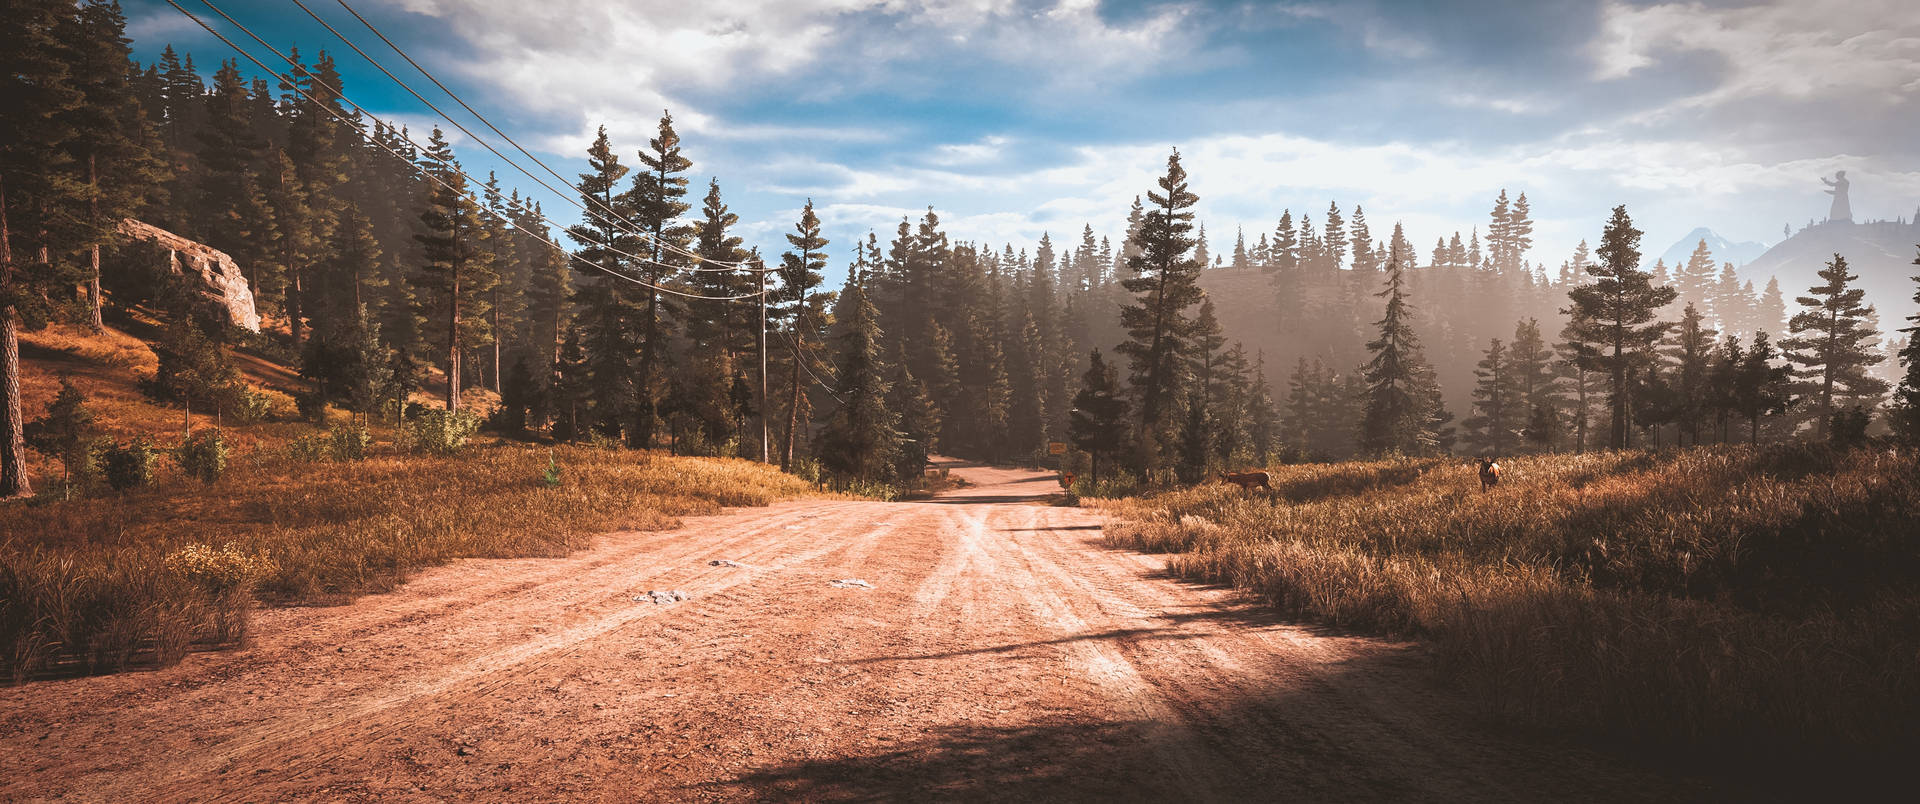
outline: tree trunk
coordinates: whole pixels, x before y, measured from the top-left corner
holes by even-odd
[[[789,412],[788,428],[786,432],[781,465],[783,471],[791,471],[794,455],[797,431],[799,426],[799,407],[801,395],[800,377],[802,354],[797,315],[794,333],[794,348],[790,385]]]
[[[10,305],[0,309],[0,499],[30,496],[33,492],[26,470],[17,319],[15,308]],[[13,280],[13,271],[4,186],[4,175],[0,175],[0,291],[10,291]]]
[[[492,292],[492,309],[490,313],[490,327],[492,331],[492,375],[490,387],[497,394],[501,392],[501,332],[499,326],[499,291],[497,285]]]
[[[88,157],[88,168],[90,189],[89,206],[89,223],[95,227],[94,240],[90,247],[91,273],[89,281],[89,326],[96,333],[103,333],[105,328],[102,314],[101,265],[100,247],[97,230],[99,218],[98,183],[95,155],[90,153]]]
[[[462,359],[459,336],[460,314],[458,269],[455,265],[451,281],[449,299],[448,326],[449,353],[447,375],[446,408],[450,411],[458,410],[460,402],[460,366]]]

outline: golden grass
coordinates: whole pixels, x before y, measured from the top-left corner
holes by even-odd
[[[271,602],[338,602],[360,593],[390,589],[417,569],[465,557],[558,556],[587,545],[593,534],[614,530],[671,528],[681,516],[714,512],[725,506],[763,505],[810,491],[806,483],[762,464],[730,459],[690,458],[573,447],[553,448],[563,479],[556,489],[541,481],[549,449],[497,444],[446,458],[384,455],[353,463],[293,462],[269,450],[242,457],[226,477],[207,487],[183,477],[120,495],[7,509],[0,531],[0,644],[6,669],[19,678],[74,660],[90,671],[111,670],[136,660],[171,661],[193,643],[228,642],[245,631],[228,622],[245,599],[218,599],[168,569],[166,556],[196,544],[262,560],[255,590]]]
[[[1273,496],[1212,484],[1140,499],[1100,502],[1124,518],[1107,530],[1111,544],[1177,554],[1170,563],[1178,574],[1244,588],[1288,612],[1346,627],[1425,637],[1448,676],[1522,722],[1599,731],[1649,745],[1696,750],[1743,761],[1824,751],[1830,756],[1881,756],[1914,746],[1920,706],[1920,455],[1789,447],[1514,458],[1500,488],[1482,495],[1474,469],[1461,461],[1407,460],[1275,468]]]

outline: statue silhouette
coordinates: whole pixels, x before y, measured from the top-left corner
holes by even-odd
[[[1850,183],[1846,178],[1846,171],[1837,171],[1833,179],[1822,178],[1823,183],[1832,188],[1824,191],[1834,197],[1830,210],[1828,222],[1852,222],[1848,192]]]

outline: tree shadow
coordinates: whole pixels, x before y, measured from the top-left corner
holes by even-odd
[[[1020,722],[950,722],[926,728],[891,729],[884,723],[841,722],[851,744],[824,755],[766,764],[702,785],[702,792],[763,798],[840,801],[1356,801],[1566,801],[1693,798],[1711,794],[1697,782],[1657,773],[1551,738],[1505,735],[1451,696],[1438,695],[1401,653],[1320,665],[1295,683],[1264,688],[1156,681],[1145,695],[1166,696],[1163,717],[1127,716],[1140,710],[1120,697],[1094,710],[1027,706],[1016,710]],[[1120,638],[1111,632],[1086,639]]]

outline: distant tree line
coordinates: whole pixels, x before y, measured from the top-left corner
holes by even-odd
[[[790,469],[879,484],[914,479],[934,452],[987,460],[1038,460],[1059,440],[1095,475],[1192,481],[1221,468],[1368,454],[1566,450],[1737,439],[1859,436],[1890,389],[1868,371],[1886,358],[1874,314],[1838,256],[1791,317],[1777,284],[1757,292],[1700,246],[1684,265],[1642,268],[1635,228],[1623,207],[1555,273],[1529,260],[1533,228],[1527,196],[1497,196],[1486,231],[1438,239],[1425,264],[1400,225],[1376,239],[1363,209],[1329,204],[1321,223],[1283,210],[1274,230],[1210,256],[1177,150],[1154,188],[1135,201],[1119,243],[1085,226],[1072,244],[1043,235],[1031,250],[951,239],[935,211],[848,244],[829,243],[811,201],[768,255],[744,243],[715,177],[694,201],[695,163],[666,114],[630,162],[601,130],[571,191],[584,211],[578,223],[555,232],[541,206],[494,178],[470,178],[438,129],[421,142],[352,106],[332,58],[323,51],[271,79],[247,76],[229,60],[207,78],[169,46],[151,66],[132,60],[118,6],[93,0],[1,0],[9,22],[0,33],[0,255],[1,494],[26,491],[16,332],[62,319],[96,327],[139,308],[160,318],[156,396],[222,414],[258,408],[226,359],[236,345],[284,357],[305,378],[304,412],[338,404],[366,418],[406,415],[409,397],[428,392],[456,412],[475,388],[495,396],[493,427],[508,436],[772,459]],[[129,216],[227,251],[244,271],[267,326],[256,338],[196,315],[155,275],[157,258],[116,233]],[[1909,367],[1886,418],[1897,432],[1912,434],[1915,400],[1911,338],[1900,354]],[[1212,280],[1252,280],[1261,300],[1207,297]]]

